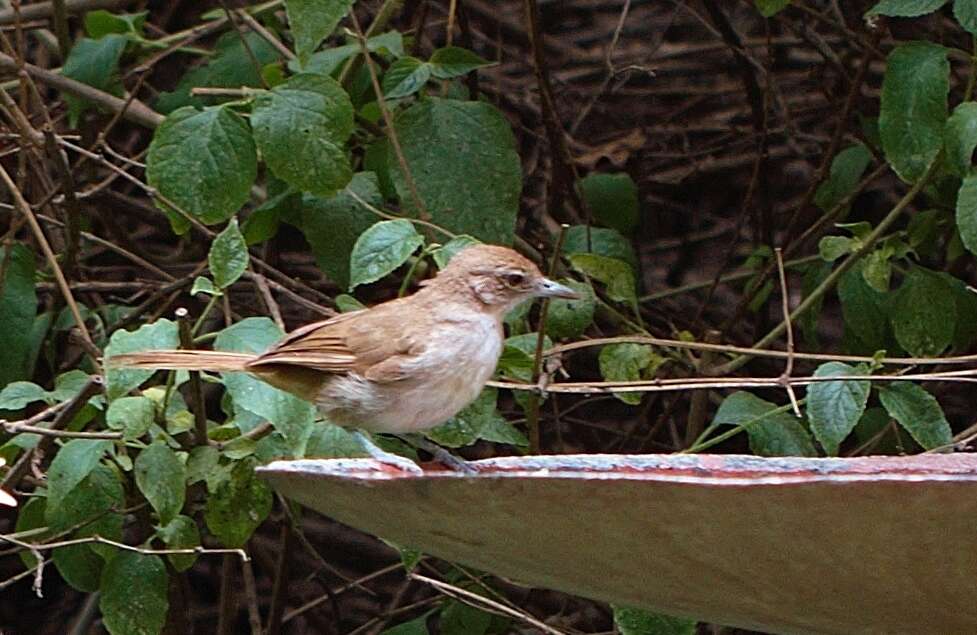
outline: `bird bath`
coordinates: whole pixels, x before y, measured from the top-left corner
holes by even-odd
[[[475,462],[476,476],[428,468],[422,476],[402,472],[368,459],[277,461],[259,469],[261,475],[286,496],[353,527],[441,557],[533,585],[710,622],[779,633],[948,633],[977,631],[977,604],[973,600],[977,571],[977,454],[840,459],[770,458],[730,455],[597,455],[500,458]]]

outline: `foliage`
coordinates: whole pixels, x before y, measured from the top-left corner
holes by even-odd
[[[860,55],[883,51],[885,68],[877,101],[858,89],[836,135],[799,133],[789,118],[775,125],[785,90],[768,81],[756,135],[781,136],[821,160],[798,208],[768,184],[776,175],[763,144],[740,216],[722,232],[722,265],[701,266],[703,284],[681,287],[686,245],[702,227],[681,226],[677,264],[659,256],[660,193],[674,188],[686,197],[698,186],[643,173],[643,159],[617,160],[614,139],[588,163],[591,140],[575,134],[579,121],[551,121],[547,103],[510,95],[496,49],[460,37],[434,41],[395,15],[384,16],[360,39],[348,14],[369,11],[350,0],[285,0],[282,6],[246,6],[262,32],[231,29],[222,12],[205,13],[195,31],[160,36],[156,10],[134,14],[88,11],[59,75],[108,96],[146,95],[132,77],[166,59],[151,105],[162,121],[151,132],[140,130],[106,104],[65,90],[64,113],[52,121],[62,139],[109,144],[128,134],[143,149],[68,197],[58,176],[63,145],[50,152],[35,142],[20,167],[51,159],[36,182],[17,174],[38,213],[65,212],[43,229],[55,238],[53,259],[13,213],[0,246],[0,417],[17,422],[50,408],[42,420],[82,439],[38,429],[4,434],[0,455],[9,465],[29,455],[35,474],[14,484],[23,497],[13,528],[37,541],[83,539],[48,554],[63,582],[84,593],[98,592],[102,620],[109,633],[160,633],[167,621],[178,573],[201,570],[207,547],[251,549],[251,538],[283,515],[254,466],[281,458],[360,456],[361,448],[351,433],[321,419],[313,404],[242,373],[202,374],[114,368],[103,363],[119,354],[192,345],[248,354],[264,351],[284,335],[272,303],[281,302],[287,327],[408,293],[467,246],[481,242],[512,245],[535,258],[551,274],[582,297],[514,308],[496,378],[523,382],[606,381],[617,386],[596,409],[572,396],[534,398],[489,386],[472,404],[426,436],[445,447],[476,453],[497,443],[499,453],[540,451],[526,422],[542,419],[543,443],[596,451],[701,450],[712,447],[773,457],[929,450],[952,444],[964,418],[945,384],[903,381],[887,357],[931,358],[972,352],[977,336],[973,265],[977,249],[977,106],[971,45],[977,30],[977,4],[968,0],[881,0],[864,16],[869,24],[941,16],[949,33],[853,39],[854,54],[834,61],[844,69]],[[792,372],[812,376],[791,398],[776,383],[768,390],[715,388],[697,405],[688,393],[627,392],[627,385],[739,372],[744,363],[759,374],[783,367],[741,357],[742,350],[684,350],[720,326],[723,341],[776,347],[759,332],[781,318],[774,247],[799,248],[784,273],[806,303],[794,322],[819,358],[796,357]],[[505,621],[452,599],[435,608],[441,633],[503,633]],[[614,606],[613,620],[620,633],[692,633],[696,621]],[[96,211],[102,187],[145,180],[140,218],[105,222],[117,210]],[[588,418],[635,423],[608,442],[604,430],[563,443],[562,428]],[[788,0],[755,0],[760,22],[770,25],[802,15]],[[81,180],[108,161],[105,147],[70,159],[92,164],[71,170]],[[537,348],[602,337],[601,344],[537,359]],[[586,111],[620,98],[615,70]],[[386,632],[427,633],[426,617],[414,615]],[[97,249],[77,255],[80,234],[104,236]],[[707,424],[698,439],[683,440],[694,414]],[[94,535],[142,549],[143,554],[90,540]],[[103,392],[78,396],[104,370]],[[185,302],[193,316],[183,325],[170,309]],[[136,273],[98,285],[126,262]],[[56,273],[63,273],[78,292],[65,299]],[[159,292],[138,285],[165,273]],[[20,551],[22,565],[37,566],[36,552]],[[862,82],[854,65],[841,84]],[[577,105],[558,99],[556,118]],[[687,299],[707,287],[709,303]],[[749,245],[740,222],[755,223]],[[116,199],[129,202],[130,190],[111,190]],[[870,74],[884,60],[867,59]],[[740,264],[732,281],[720,277]]]

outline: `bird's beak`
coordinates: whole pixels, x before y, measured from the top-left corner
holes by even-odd
[[[581,299],[580,294],[571,288],[562,284],[556,282],[547,278],[541,278],[536,286],[535,295],[539,297],[561,298],[568,299]]]

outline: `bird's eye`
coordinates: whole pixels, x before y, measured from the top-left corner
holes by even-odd
[[[525,281],[525,276],[520,273],[509,273],[504,276],[505,283],[511,287],[517,287],[522,285]]]

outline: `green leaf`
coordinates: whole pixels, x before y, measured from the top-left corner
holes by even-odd
[[[432,66],[414,57],[406,56],[395,61],[388,69],[384,75],[381,85],[384,95],[388,99],[397,99],[409,96],[420,91],[432,77]]]
[[[333,33],[341,19],[345,17],[353,3],[353,0],[285,0],[286,12],[294,39],[298,56],[302,60],[307,60],[323,40]]]
[[[19,508],[17,519],[14,529],[15,533],[18,533],[41,528],[47,526],[45,519],[46,497],[35,496],[28,499],[26,503]],[[18,555],[26,568],[32,568],[40,562],[30,551],[21,550]],[[35,542],[42,542],[47,538],[50,532],[46,531],[31,536],[30,541]]]
[[[853,252],[859,245],[859,241],[852,238],[840,236],[824,236],[819,242],[819,254],[822,259],[827,262],[832,262],[843,256]]]
[[[223,294],[213,283],[210,279],[202,276],[197,276],[194,280],[190,293],[193,297],[200,293],[211,296],[219,296]]]
[[[590,253],[625,261],[636,271],[638,270],[638,263],[636,254],[630,240],[614,229],[591,227],[584,225],[576,225],[569,228],[566,233],[563,250],[564,254]]]
[[[973,160],[973,153],[977,143],[977,102],[964,102],[957,106],[946,122],[944,139],[946,152],[946,163],[952,173],[962,177],[969,173]]]
[[[949,87],[949,64],[944,47],[927,42],[911,42],[897,47],[888,55],[888,65],[883,82],[879,121],[883,149],[896,174],[907,183],[914,183],[923,175],[942,147],[944,128],[947,117],[947,98]]]
[[[157,556],[128,551],[120,551],[106,566],[102,573],[99,604],[104,625],[111,635],[157,635],[162,632],[169,607],[168,596],[168,576],[162,559]]]
[[[240,278],[247,268],[249,261],[249,254],[246,242],[239,229],[237,218],[232,218],[225,229],[215,237],[211,245],[208,256],[208,265],[216,286],[221,289],[225,289],[230,286]]]
[[[484,389],[474,401],[447,422],[427,432],[426,436],[439,445],[451,448],[456,448],[470,445],[480,440],[507,444],[522,447],[528,446],[528,441],[524,435],[500,415],[497,409],[497,390],[489,387]]]
[[[953,440],[952,431],[937,400],[920,386],[905,381],[897,381],[879,389],[880,401],[888,413],[926,450],[951,444]]]
[[[127,44],[128,40],[124,35],[110,34],[98,39],[83,38],[73,45],[62,70],[62,75],[116,96],[122,95],[122,86],[118,76],[119,62]],[[89,102],[81,98],[65,94],[65,100],[69,107],[69,117],[72,128],[76,125],[79,115],[92,106]]]
[[[341,294],[335,297],[336,305],[340,312],[344,313],[366,309],[367,307],[356,299],[356,298],[348,294]]]
[[[223,373],[224,383],[228,393],[232,397],[235,414],[250,413],[268,421],[286,438],[296,456],[301,455],[315,418],[315,410],[312,404],[289,393],[278,389],[245,373]],[[269,318],[255,317],[245,319],[223,330],[217,335],[214,345],[215,350],[255,353],[262,352],[278,341],[284,334]]]
[[[327,458],[360,457],[366,455],[359,440],[346,430],[336,425],[326,422],[318,422],[315,426],[308,442],[304,458]]]
[[[450,79],[467,74],[479,68],[493,65],[493,62],[486,61],[474,53],[464,48],[450,46],[436,50],[431,56],[429,62],[433,76],[439,79]]]
[[[560,299],[554,299],[550,301],[546,321],[546,332],[555,339],[568,339],[575,338],[581,335],[593,321],[596,304],[596,297],[592,287],[588,283],[567,279],[560,279],[561,283],[575,290],[581,296],[578,300]]]
[[[697,622],[695,620],[655,613],[646,610],[616,605],[612,605],[615,626],[621,635],[695,635]]]
[[[846,331],[850,330],[870,352],[886,348],[888,337],[888,318],[884,303],[885,296],[869,286],[863,277],[861,265],[857,265],[840,277],[837,291],[841,304]]]
[[[395,126],[402,149],[421,198],[433,222],[457,234],[468,234],[484,242],[509,245],[513,239],[522,181],[521,163],[515,149],[515,141],[507,119],[493,106],[484,102],[467,102],[431,97],[411,106],[397,116]],[[393,149],[386,143],[389,171],[402,207],[407,212],[417,216],[419,211]]]
[[[359,285],[373,282],[392,272],[405,262],[424,243],[424,239],[416,230],[412,222],[405,219],[378,221],[357,238],[350,256],[350,291]]]
[[[806,409],[812,432],[829,455],[836,455],[840,444],[852,431],[865,410],[871,386],[870,381],[854,380],[812,383],[807,390]],[[828,362],[818,367],[814,374],[815,377],[827,377],[868,374],[865,367],[854,367],[838,362]]]
[[[101,458],[113,445],[109,440],[72,439],[63,446],[55,456],[49,468],[47,476],[49,507],[48,513],[57,508],[68,494],[95,469]]]
[[[728,396],[721,404],[714,418],[713,424],[743,426],[749,437],[751,450],[761,456],[817,456],[816,450],[808,432],[794,415],[770,402],[763,400],[748,392],[738,391]]]
[[[156,512],[162,525],[166,525],[178,515],[184,504],[186,491],[186,471],[183,464],[172,449],[163,440],[157,440],[140,452],[134,463],[136,485]]]
[[[354,198],[354,194],[370,205],[379,206],[383,203],[376,176],[373,172],[361,172],[354,174],[349,184],[332,198],[324,198],[307,195],[302,198],[301,218],[302,230],[313,251],[319,268],[335,283],[342,288],[347,288],[350,281],[350,256],[357,238],[376,221],[376,216]]]
[[[27,367],[31,349],[30,335],[37,312],[37,299],[34,283],[35,266],[33,253],[23,244],[13,244],[8,247],[0,247],[0,325],[4,325],[0,332],[0,348],[3,352],[3,362],[0,366],[0,387],[14,381],[28,378]]]
[[[964,282],[945,272],[939,272],[940,277],[951,287],[956,307],[956,317],[955,322],[956,326],[953,338],[953,349],[960,351],[967,350],[977,337],[977,294],[970,290]]]
[[[942,7],[949,0],[880,0],[868,13],[868,15],[883,15],[893,17],[917,17],[931,13]]]
[[[219,452],[215,446],[195,446],[190,452],[187,461],[186,470],[187,484],[191,485],[204,480],[217,469],[220,459]]]
[[[663,363],[664,359],[654,353],[651,347],[647,345],[630,343],[604,345],[599,354],[599,365],[602,377],[607,381],[635,381],[644,378],[647,372],[651,372]],[[636,405],[640,403],[642,396],[641,392],[617,392],[613,394],[620,400],[627,404]]]
[[[272,494],[269,488],[255,477],[252,463],[247,460],[235,463],[229,479],[223,482],[207,500],[205,515],[205,521],[209,530],[226,548],[242,548],[254,531],[264,520],[270,512],[272,504]]]
[[[962,27],[972,35],[977,36],[977,4],[970,0],[955,0],[953,11],[955,17]]]
[[[841,151],[833,159],[828,178],[819,185],[815,195],[814,202],[823,212],[828,212],[855,190],[865,171],[871,163],[872,156],[869,150],[862,144],[856,144]]]
[[[123,439],[132,440],[139,438],[148,431],[154,422],[155,416],[155,407],[153,402],[145,396],[131,396],[119,398],[111,402],[106,412],[106,423],[109,428],[123,431]]]
[[[639,221],[639,202],[637,185],[627,173],[612,173],[610,174],[590,174],[579,182],[582,197],[597,221],[626,235],[632,234]]]
[[[891,314],[891,320],[896,339],[903,348],[913,356],[925,357],[940,355],[952,342],[956,326],[956,306],[952,288],[936,273],[921,267],[915,266],[909,271],[894,298]]]
[[[133,14],[113,14],[106,10],[100,9],[85,14],[84,21],[86,33],[91,37],[97,39],[110,34],[131,34],[142,38],[143,28],[148,12],[144,11]]]
[[[467,235],[461,235],[453,238],[447,243],[433,251],[432,256],[438,268],[443,269],[457,253],[466,248],[473,245],[482,244],[476,239]]]
[[[228,100],[223,98],[192,96],[190,90],[195,87],[236,88],[249,87],[263,87],[262,79],[255,66],[263,67],[280,59],[280,53],[258,33],[250,32],[243,35],[234,29],[220,37],[215,44],[213,55],[206,64],[193,68],[182,77],[173,92],[163,92],[155,104],[156,110],[167,115],[178,108],[191,105],[199,107]]]
[[[360,53],[360,46],[358,42],[330,48],[316,52],[302,65],[296,59],[289,63],[289,68],[294,72],[304,71],[327,75],[332,75],[349,58]],[[390,31],[367,39],[367,49],[372,52],[380,52],[398,58],[404,55],[403,36],[397,31]]]
[[[274,174],[297,189],[322,196],[331,196],[349,183],[352,173],[345,145],[354,127],[353,106],[346,92],[337,81],[327,76],[309,73],[301,73],[290,78],[270,91],[260,94],[255,101],[251,122],[257,147]]]
[[[125,494],[117,472],[103,465],[96,465],[86,477],[70,490],[70,494],[53,501],[49,496],[45,513],[46,522],[51,531],[58,533],[82,525],[71,533],[71,537],[82,538],[97,535],[113,540],[121,540],[124,517],[119,511],[125,506]],[[105,561],[115,556],[115,548],[106,545],[90,544],[79,544],[56,549],[51,557],[64,579],[75,588],[88,592],[98,590],[99,576]]]
[[[964,178],[958,194],[956,210],[956,220],[961,240],[966,248],[973,254],[977,254],[977,174],[970,174]]]
[[[456,600],[450,600],[443,607],[440,614],[439,631],[440,635],[483,635],[488,631],[492,621],[492,614],[468,605]]]
[[[872,288],[881,293],[887,293],[889,289],[892,270],[891,260],[892,254],[892,250],[885,247],[882,247],[874,250],[864,258],[862,270],[862,274],[865,280]]]
[[[146,173],[149,184],[176,205],[205,224],[214,224],[227,220],[248,200],[257,172],[257,158],[255,146],[248,124],[238,115],[228,108],[216,107],[199,110],[192,107],[183,107],[171,113],[156,131],[148,151]]]
[[[156,534],[165,544],[168,549],[182,549],[199,547],[201,543],[199,530],[192,518],[184,515],[177,515],[167,524],[157,529]],[[197,554],[168,554],[167,557],[175,569],[180,572],[185,571],[192,567],[197,558]]]
[[[34,402],[47,400],[49,396],[48,392],[44,389],[36,384],[26,381],[17,381],[6,385],[0,393],[0,410],[19,410]]]
[[[113,355],[151,350],[174,349],[179,346],[178,327],[173,321],[161,319],[149,324],[145,324],[135,331],[118,330],[113,334],[105,351],[105,357],[109,358]],[[115,367],[108,363],[106,367],[106,394],[109,400],[123,396],[151,377],[155,371],[151,369],[127,369]]]
[[[608,297],[615,301],[627,303],[632,305],[637,302],[635,277],[631,268],[626,262],[613,258],[587,253],[569,255],[569,259],[573,269],[604,284]]]

